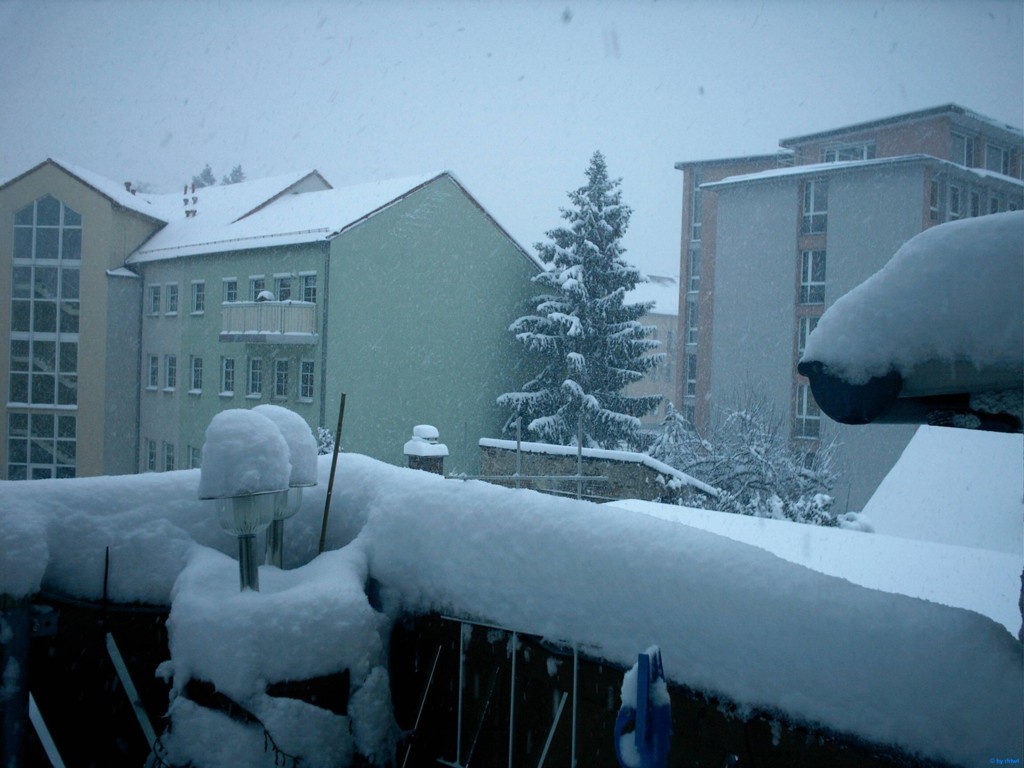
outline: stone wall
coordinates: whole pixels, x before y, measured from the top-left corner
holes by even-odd
[[[675,504],[690,504],[707,497],[703,492],[640,462],[618,459],[583,456],[581,473],[584,477],[581,487],[581,497],[593,501],[606,501],[622,499],[636,499]],[[518,486],[556,495],[577,496],[577,456],[522,451]],[[508,487],[516,487],[517,458],[515,450],[481,445],[481,474],[490,482]],[[556,476],[572,476],[547,479],[530,479],[539,476]]]

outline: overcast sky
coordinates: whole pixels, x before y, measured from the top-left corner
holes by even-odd
[[[78,2],[46,0],[0,0],[0,178],[10,178],[52,155],[113,179],[148,183],[160,192],[174,192],[209,162],[219,178],[239,163],[250,178],[316,168],[335,186],[450,169],[519,241],[530,247],[560,222],[567,191],[581,185],[591,153],[601,149],[634,214],[625,242],[628,258],[650,274],[678,273],[682,175],[672,167],[677,161],[775,151],[779,139],[952,102],[1018,127],[1024,124],[1024,2],[939,1],[925,2],[438,2]]]

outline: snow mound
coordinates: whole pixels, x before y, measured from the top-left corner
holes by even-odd
[[[977,367],[1006,364],[1020,365],[1024,351],[1024,302],[1021,289],[1024,270],[1024,210],[949,222],[928,229],[907,241],[880,271],[836,301],[824,314],[808,338],[803,360],[824,363],[832,373],[853,384],[863,384],[894,369],[906,378],[916,366],[932,361],[969,361]]]

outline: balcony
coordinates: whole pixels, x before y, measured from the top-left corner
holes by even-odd
[[[316,332],[316,306],[313,302],[289,301],[253,301],[226,303],[222,304],[222,329],[219,337],[221,342],[236,342],[286,345],[290,344],[307,345],[315,344],[319,338]]]

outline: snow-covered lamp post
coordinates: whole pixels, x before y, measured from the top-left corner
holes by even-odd
[[[258,406],[252,410],[266,417],[277,425],[289,448],[290,475],[288,492],[277,496],[272,520],[268,530],[266,546],[266,562],[281,569],[283,561],[283,540],[284,520],[296,513],[301,505],[303,488],[317,485],[318,455],[317,442],[309,426],[301,416],[283,407],[268,404]]]
[[[259,590],[256,536],[272,522],[277,496],[286,494],[289,486],[290,466],[288,445],[276,424],[265,416],[250,410],[232,409],[216,414],[206,431],[198,498],[215,500],[219,524],[228,532],[238,537],[239,547],[240,589]]]

